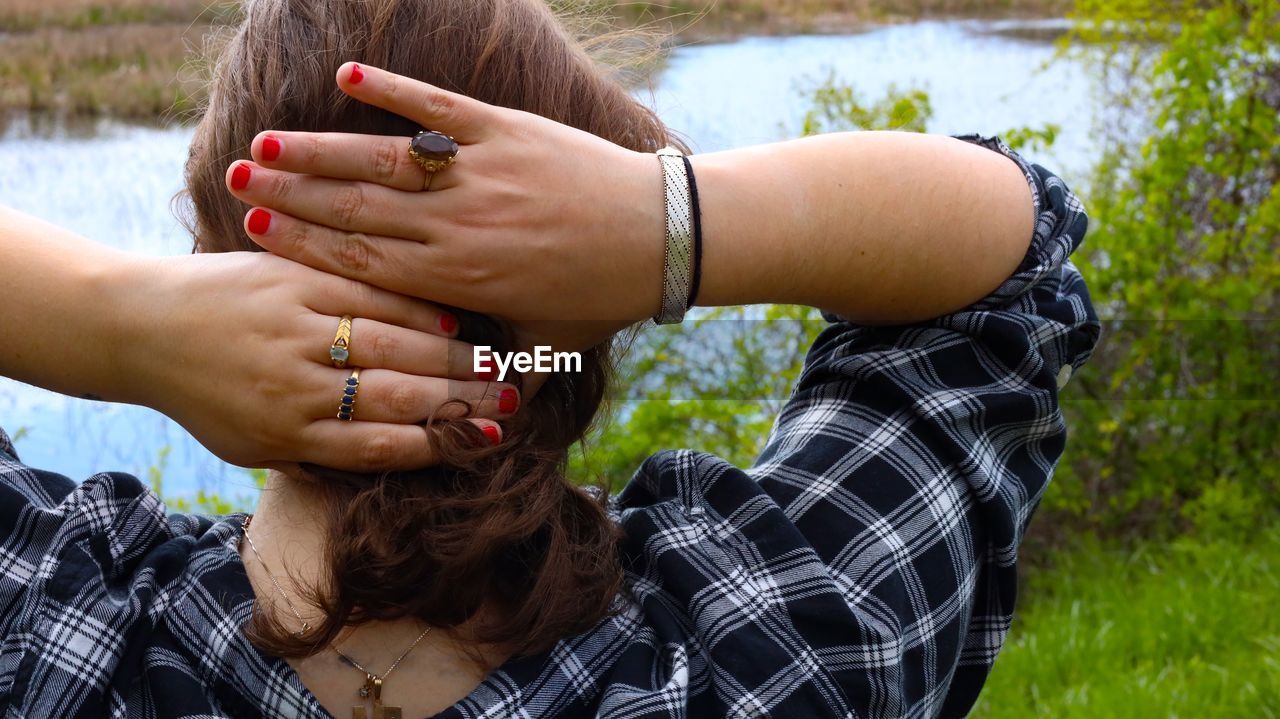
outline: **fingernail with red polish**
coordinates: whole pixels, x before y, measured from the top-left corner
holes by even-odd
[[[457,328],[458,322],[457,318],[453,315],[449,313],[442,313],[439,318],[439,325],[442,330],[447,333],[452,333]]]
[[[491,382],[498,380],[498,371],[494,368],[488,368],[477,373],[477,377],[482,380]]]
[[[501,435],[497,426],[491,425],[484,425],[481,429],[491,445],[497,446],[501,440]]]
[[[362,70],[358,64],[353,64],[349,78],[349,82],[352,84],[358,84],[363,80],[364,76]]]
[[[251,233],[261,235],[266,233],[269,229],[272,217],[269,212],[262,209],[255,209],[250,212],[247,224],[248,228]]]
[[[238,190],[243,190],[247,185],[251,176],[251,169],[246,165],[242,163],[236,165],[232,173],[231,182],[232,188]]]
[[[499,395],[499,411],[506,414],[514,413],[519,405],[519,399],[516,390],[512,389],[503,389]]]
[[[264,161],[273,161],[279,158],[282,146],[280,140],[272,136],[268,136],[263,139],[261,150]]]

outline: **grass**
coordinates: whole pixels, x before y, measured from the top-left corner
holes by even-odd
[[[205,41],[215,27],[233,20],[237,3],[226,0],[5,0],[0,9],[0,111],[55,112],[75,116],[103,115],[150,120],[190,110],[203,99],[204,83],[183,69],[203,51]]]
[[[1031,576],[1009,638],[972,716],[979,719],[1026,719],[1032,717],[1119,719],[1155,717],[1277,718],[1280,710],[1280,524],[1245,539],[1222,538],[1200,544],[1184,538],[1167,545],[1148,544],[1133,552],[1090,544],[1053,556],[1051,564]]]
[[[27,32],[45,28],[81,29],[91,27],[161,23],[206,24],[224,19],[234,13],[237,3],[226,0],[5,0],[0,9],[0,31],[15,32]]]
[[[801,29],[808,31],[840,30],[866,22],[934,16],[1010,16],[1061,16],[1072,8],[1072,0],[662,0],[653,1],[596,0],[596,4],[605,4],[614,13],[628,18],[679,17],[704,17],[703,22],[714,27],[740,25],[757,32],[761,29],[786,32]]]
[[[36,111],[56,111],[76,115],[107,115],[147,120],[190,109],[203,96],[203,83],[183,72],[190,50],[201,45],[208,26],[173,23],[160,23],[86,28],[78,30],[54,27],[35,32],[16,34],[4,40],[0,64],[0,108]]]

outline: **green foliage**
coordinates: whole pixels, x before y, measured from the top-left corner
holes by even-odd
[[[616,487],[626,480],[646,458],[659,449],[688,447],[717,454],[740,466],[750,466],[763,445],[777,411],[781,408],[802,368],[804,355],[824,324],[811,308],[783,305],[696,310],[684,324],[650,329],[639,337],[620,368],[619,396],[606,419],[583,447],[572,455],[570,475],[579,481],[604,481]]]
[[[1008,146],[1021,152],[1038,152],[1046,150],[1052,147],[1062,128],[1056,124],[1048,123],[1039,128],[1022,127],[1009,129],[999,134]]]
[[[1082,400],[1064,402],[1072,432],[1068,459],[1044,508],[1105,529],[1147,533],[1195,529],[1218,532],[1261,518],[1272,522],[1280,508],[1280,465],[1275,432],[1280,424],[1280,329],[1276,317],[1280,270],[1280,60],[1274,40],[1280,36],[1280,8],[1274,0],[1152,3],[1111,0],[1081,0],[1076,36],[1105,47],[1103,66],[1114,93],[1108,104],[1124,114],[1125,124],[1112,124],[1102,138],[1107,144],[1087,199],[1093,223],[1080,262],[1106,324],[1103,346],[1068,395]],[[1117,39],[1116,27],[1125,29],[1126,42]]]
[[[899,89],[896,85],[890,85],[885,96],[870,103],[852,85],[840,78],[830,68],[823,79],[802,84],[799,90],[809,106],[802,121],[801,136],[843,131],[888,130],[911,132],[925,132],[934,112],[928,93],[920,88]],[[1040,128],[1023,127],[1013,128],[998,133],[1009,146],[1022,151],[1036,151],[1048,149],[1053,145],[1061,129],[1058,125],[1050,123]]]
[[[199,489],[195,496],[165,496],[163,485],[163,481],[172,447],[166,445],[160,449],[156,462],[149,466],[146,473],[150,487],[162,499],[169,510],[180,513],[190,513],[208,515],[223,515],[252,510],[256,502],[256,496],[239,496],[232,499],[227,499],[216,493],[209,493]],[[265,484],[268,470],[260,469],[247,469],[246,471],[260,491]]]
[[[1280,716],[1280,616],[1274,608],[1280,594],[1280,528],[1274,527],[1249,539],[1180,540],[1172,543],[1146,543],[1131,551],[1088,542],[1053,554],[1051,567],[1033,575],[1026,592],[1032,601],[1017,613],[1012,631],[972,716],[976,719],[1030,718],[1129,719],[1136,717],[1210,717],[1226,719]]]
[[[903,91],[892,85],[888,89],[886,96],[869,104],[851,85],[839,80],[833,70],[829,70],[827,76],[806,91],[810,106],[803,119],[801,135],[808,136],[827,132],[851,130],[895,130],[925,133],[927,121],[932,117],[933,109],[927,93],[917,87]]]

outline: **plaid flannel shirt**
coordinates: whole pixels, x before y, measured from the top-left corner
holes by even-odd
[[[1016,272],[991,295],[960,312],[907,327],[863,327],[836,319],[811,348],[802,375],[754,467],[743,471],[703,452],[664,451],[648,459],[615,501],[615,515],[625,529],[626,580],[616,613],[582,636],[566,638],[546,654],[509,661],[440,718],[451,719],[560,716],[635,719],[686,717],[959,717],[970,709],[1006,636],[1014,604],[1018,542],[1064,448],[1065,428],[1058,404],[1059,385],[1089,356],[1100,332],[1083,280],[1068,259],[1085,234],[1086,216],[1060,179],[1012,153],[997,140],[967,137],[1018,161],[1033,189],[1036,217],[1033,243]],[[167,516],[160,500],[131,475],[98,474],[81,483],[23,466],[0,431],[0,707],[5,717],[328,717],[285,662],[256,650],[242,635],[254,599],[237,551],[240,517]]]

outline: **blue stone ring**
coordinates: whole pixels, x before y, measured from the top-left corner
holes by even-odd
[[[359,377],[361,370],[360,368],[354,368],[344,384],[343,393],[340,403],[337,415],[338,419],[344,421],[352,421],[354,410],[354,405],[359,386]]]
[[[344,315],[340,320],[336,334],[330,349],[329,354],[332,364],[337,368],[342,369],[346,367],[349,358],[352,324],[352,316]]]

